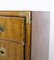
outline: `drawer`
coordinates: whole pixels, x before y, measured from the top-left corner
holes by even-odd
[[[14,43],[6,41],[0,41],[0,60],[24,60],[24,48],[22,44]]]
[[[25,17],[13,16],[0,16],[0,41],[2,39],[3,40],[14,41],[19,42],[23,42],[25,38]]]

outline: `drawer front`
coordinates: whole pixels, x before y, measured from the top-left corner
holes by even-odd
[[[7,17],[3,16],[5,17],[0,17],[0,40],[7,40],[12,41],[21,42],[21,44],[24,40],[25,36],[25,18],[19,17]]]
[[[0,41],[0,60],[24,60],[24,52],[23,45],[22,44],[14,43],[6,41]]]

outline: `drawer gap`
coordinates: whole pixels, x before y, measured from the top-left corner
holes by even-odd
[[[4,39],[0,39],[0,41],[6,41],[14,43],[23,45],[24,47],[25,43],[23,42],[18,42],[11,40],[13,41],[11,41]]]

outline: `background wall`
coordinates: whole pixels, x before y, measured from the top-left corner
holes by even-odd
[[[48,60],[49,54],[49,33],[50,19],[50,12],[43,11],[41,12],[42,11],[38,12],[38,11],[35,12],[36,11],[32,12],[32,54],[31,59],[34,60]]]
[[[49,47],[49,60],[54,60],[54,10],[52,10],[50,16],[51,14],[50,19],[50,34]]]

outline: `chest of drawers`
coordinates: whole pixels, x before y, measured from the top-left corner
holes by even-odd
[[[20,11],[0,11],[0,60],[30,60],[31,50],[31,12],[27,12],[23,11],[24,12]]]

